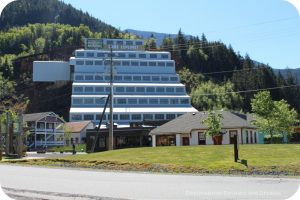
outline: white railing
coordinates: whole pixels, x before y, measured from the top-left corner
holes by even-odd
[[[43,141],[36,141],[36,146],[64,146],[64,141],[45,141],[47,142]]]
[[[54,133],[64,133],[64,130],[58,129],[54,130],[56,129],[46,129],[39,128],[35,129],[36,133],[37,132],[41,132]],[[34,130],[34,129],[32,130],[33,132]]]

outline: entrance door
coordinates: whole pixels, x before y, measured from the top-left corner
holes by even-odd
[[[182,137],[182,145],[185,146],[189,146],[190,144],[190,142],[189,137]]]
[[[230,144],[234,144],[234,136],[237,135],[237,130],[231,130],[229,131],[230,139]]]
[[[205,133],[201,132],[199,132],[198,135],[199,141],[198,139],[198,144],[201,145],[206,145],[206,137]]]

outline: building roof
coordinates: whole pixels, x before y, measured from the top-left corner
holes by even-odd
[[[189,133],[193,130],[204,130],[208,128],[201,122],[208,117],[208,112],[197,112],[193,113],[187,113],[167,123],[152,130],[152,131],[149,133],[154,135],[178,133]],[[216,111],[217,113],[221,113],[223,117],[221,120],[221,125],[222,129],[235,128],[256,128],[250,122],[250,121],[246,119],[248,118],[246,114],[237,113],[228,111]]]
[[[27,114],[23,114],[23,122],[37,121],[47,116],[52,115],[50,114],[56,115],[55,113],[51,112],[43,112],[39,113],[35,113]]]
[[[65,123],[65,127],[68,129],[73,133],[79,133],[84,129],[91,123],[93,122],[89,121],[79,121],[77,122],[69,122]]]

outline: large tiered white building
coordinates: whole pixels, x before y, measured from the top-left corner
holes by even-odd
[[[169,52],[147,51],[143,50],[143,40],[98,39],[87,39],[84,50],[76,50],[75,57],[70,58],[71,73],[74,73],[73,77],[72,100],[70,112],[70,121],[92,120],[94,123],[100,120],[105,102],[110,90],[110,72],[109,74],[111,56],[113,60],[114,115],[113,113],[114,122],[120,124],[126,124],[146,120],[170,120],[188,112],[196,112],[197,110],[191,106],[191,102],[190,98],[186,93],[185,86],[181,84],[178,76],[175,70],[175,64]],[[103,118],[104,124],[109,118],[109,105]],[[110,48],[114,49],[110,55]]]

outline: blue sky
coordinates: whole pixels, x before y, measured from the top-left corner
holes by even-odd
[[[95,17],[122,30],[128,28],[147,31],[170,33],[177,33],[180,27],[185,34],[196,35],[206,34],[208,40],[220,40],[227,44],[231,44],[235,50],[244,55],[248,53],[252,59],[268,64],[275,68],[300,68],[300,17],[295,7],[283,0],[151,0],[115,0],[111,1],[107,0],[63,0],[64,2],[72,4],[76,8],[86,11]]]

